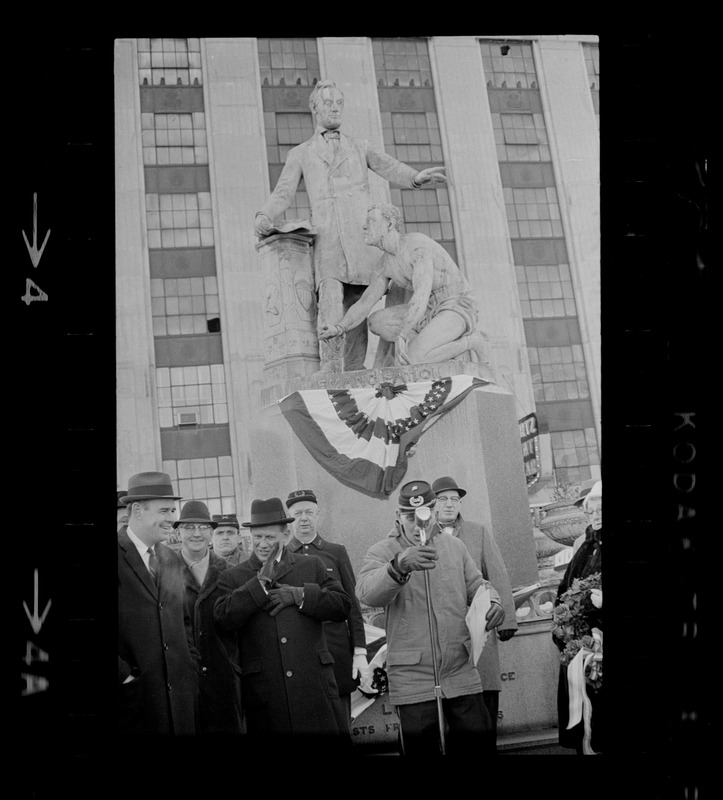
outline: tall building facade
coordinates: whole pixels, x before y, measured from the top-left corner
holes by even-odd
[[[599,56],[596,36],[473,36],[416,38],[331,37],[298,39],[249,38],[125,39],[116,41],[116,218],[118,486],[137,470],[160,469],[170,473],[184,498],[204,499],[212,513],[248,513],[253,496],[283,495],[290,487],[256,487],[248,443],[263,384],[264,349],[262,316],[265,285],[255,246],[252,218],[275,184],[289,150],[314,132],[307,98],[317,80],[332,79],[345,94],[343,130],[416,167],[445,166],[448,182],[410,191],[370,176],[373,200],[393,202],[403,210],[406,231],[420,231],[440,242],[457,261],[479,298],[481,326],[489,336],[498,381],[514,394],[519,417],[537,414],[543,470],[559,483],[574,484],[600,477],[599,142]],[[302,182],[286,218],[309,218],[309,201]]]

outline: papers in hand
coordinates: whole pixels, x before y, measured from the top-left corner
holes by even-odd
[[[486,615],[490,608],[490,594],[489,589],[486,585],[482,585],[478,589],[468,610],[465,620],[470,634],[471,642],[470,660],[473,667],[477,664],[488,637],[489,632],[485,628],[487,622]]]

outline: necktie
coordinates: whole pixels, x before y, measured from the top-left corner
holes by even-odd
[[[149,570],[157,586],[158,583],[159,562],[154,550],[155,549],[148,547],[149,561]]]
[[[324,137],[328,145],[331,149],[334,154],[337,153],[340,141],[340,132],[337,130],[328,130],[324,132]]]

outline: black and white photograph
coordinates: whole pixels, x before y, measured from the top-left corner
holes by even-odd
[[[13,302],[21,336],[22,500],[58,530],[26,551],[22,576],[21,747],[30,766],[37,748],[61,762],[63,774],[150,758],[177,775],[210,767],[225,779],[263,765],[268,790],[281,778],[267,763],[311,764],[323,752],[330,772],[362,774],[372,791],[405,776],[415,785],[452,767],[466,793],[530,779],[612,784],[616,762],[633,771],[622,796],[698,798],[697,766],[710,752],[710,722],[698,683],[706,672],[703,617],[710,594],[701,528],[710,483],[702,468],[712,426],[699,401],[712,293],[707,234],[707,118],[675,118],[682,77],[665,92],[655,83],[675,73],[660,34],[591,33],[538,35],[105,37],[48,46],[29,73],[40,86],[57,60],[68,90],[23,99],[21,162],[14,193]],[[117,538],[107,529],[114,471],[117,497]],[[602,478],[608,489],[609,539],[602,527]]]

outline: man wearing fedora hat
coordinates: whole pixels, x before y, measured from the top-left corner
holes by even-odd
[[[494,752],[491,734],[491,721],[483,700],[479,674],[469,660],[470,636],[465,619],[469,606],[481,585],[489,588],[491,603],[487,616],[487,631],[496,627],[505,619],[499,596],[474,563],[464,544],[455,537],[443,535],[432,514],[425,523],[414,512],[435,508],[436,498],[429,482],[419,480],[406,483],[400,488],[396,523],[386,538],[369,548],[358,576],[357,595],[362,603],[386,609],[387,667],[390,700],[395,705],[400,722],[403,755],[434,756],[440,753],[438,708],[435,690],[435,671],[440,681],[443,712],[449,731],[448,754],[477,756]],[[428,577],[431,612],[428,606],[426,572]],[[426,544],[421,544],[421,530],[426,533]]]
[[[213,515],[213,520],[217,525],[213,531],[212,544],[214,553],[224,558],[228,565],[235,566],[247,559],[249,555],[244,548],[241,542],[240,528],[236,514],[228,513],[229,514]]]
[[[174,492],[169,475],[161,472],[144,472],[133,475],[129,480],[127,493],[121,500],[128,510],[129,525],[118,534],[119,680],[119,732],[131,734],[163,734],[182,735],[195,733],[198,653],[194,645],[180,561],[174,552],[161,544],[170,535],[178,497]]]
[[[126,505],[121,502],[123,497],[127,496],[127,492],[123,491],[117,491],[117,533],[128,524],[128,511]]]
[[[180,532],[181,546],[176,555],[181,560],[187,598],[192,616],[194,643],[200,655],[199,704],[197,726],[197,734],[240,734],[242,729],[240,681],[230,657],[226,637],[216,629],[213,615],[215,602],[220,596],[218,582],[221,575],[228,567],[226,560],[211,550],[210,541],[218,523],[211,519],[206,504],[200,501],[190,500],[182,506],[180,517],[172,526]]]
[[[463,518],[461,511],[462,500],[468,492],[459,487],[453,477],[445,476],[434,481],[432,488],[436,496],[435,515],[438,523],[443,531],[456,537],[465,544],[475,564],[499,594],[505,614],[504,620],[493,635],[488,638],[477,665],[483,689],[483,699],[491,717],[493,733],[496,742],[500,690],[502,689],[498,641],[508,641],[519,630],[516,619],[514,599],[508,574],[502,556],[493,536],[483,525]]]
[[[347,621],[328,621],[324,623],[325,636],[330,650],[334,658],[334,671],[339,692],[346,709],[348,720],[351,724],[351,694],[359,683],[365,681],[369,671],[364,624],[360,605],[355,593],[356,580],[347,550],[342,544],[329,542],[322,538],[317,531],[319,509],[317,497],[312,490],[301,489],[290,493],[285,504],[294,519],[293,534],[287,545],[290,552],[306,556],[314,555],[324,562],[326,572],[337,580],[351,599],[352,604]]]
[[[223,631],[235,634],[236,646],[235,656],[241,669],[243,702],[247,731],[258,740],[264,740],[270,735],[294,736],[296,750],[299,746],[298,735],[326,735],[340,742],[350,742],[349,728],[343,712],[333,669],[334,661],[324,635],[323,621],[345,621],[351,606],[351,600],[338,582],[328,574],[320,558],[291,553],[284,545],[289,533],[288,525],[295,520],[287,514],[279,497],[252,501],[250,521],[241,524],[251,529],[254,550],[248,560],[224,571],[219,580],[220,598],[215,605],[215,621]]]

